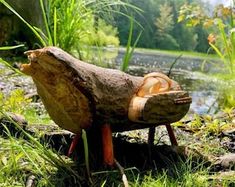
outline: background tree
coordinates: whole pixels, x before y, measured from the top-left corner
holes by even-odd
[[[154,37],[156,28],[154,24],[155,17],[157,16],[159,3],[162,2],[159,0],[129,0],[128,2],[134,6],[138,7],[142,9],[142,12],[137,12],[133,11],[133,9],[121,7],[123,13],[124,12],[135,19],[136,23],[135,21],[133,32],[133,38],[136,38],[140,32],[141,31],[143,30],[141,37],[138,42],[137,47],[150,48],[155,48],[156,46]],[[119,34],[120,44],[124,46],[126,46],[128,38],[129,26],[129,19],[128,17],[124,17],[120,15],[115,15],[115,26],[117,26]]]
[[[156,38],[156,43],[158,48],[165,49],[179,49],[179,45],[175,39],[170,33],[173,30],[174,26],[173,16],[172,11],[172,7],[167,3],[163,3],[165,4],[160,5],[159,10],[159,17],[156,18],[155,25],[157,27]]]
[[[129,8],[121,7],[122,11],[129,15],[132,15],[138,24],[134,24],[133,38],[136,38],[141,30],[143,30],[141,37],[136,47],[148,48],[152,48],[185,50],[194,51],[207,52],[208,47],[207,38],[207,32],[202,26],[198,26],[194,28],[188,28],[184,23],[178,22],[179,12],[181,7],[186,3],[191,4],[195,4],[195,3],[201,7],[210,7],[206,3],[200,0],[176,0],[128,0],[131,5],[141,8],[143,12],[135,12]],[[115,23],[111,23],[118,28],[118,34],[120,41],[120,45],[126,46],[127,42],[129,27],[129,18],[118,15],[114,16]],[[168,12],[169,17],[166,16],[167,12],[164,10],[160,11],[160,5],[166,9],[171,9],[170,13]],[[161,27],[167,27],[171,29],[166,32],[168,33],[163,32]],[[203,8],[208,12],[209,12],[209,8]]]
[[[178,22],[178,17],[181,16],[182,6],[186,3],[195,7],[201,7],[208,15],[212,15],[212,11],[208,5],[208,4],[201,0],[126,0],[119,0],[121,1],[111,0],[90,1],[82,0],[70,0],[66,1],[58,0],[53,1],[48,1],[46,11],[50,10],[46,15],[49,26],[48,32],[39,26],[43,30],[48,39],[55,39],[54,44],[69,51],[73,51],[83,46],[94,45],[104,46],[109,45],[117,46],[119,40],[121,45],[126,46],[129,32],[129,18],[133,17],[135,20],[133,32],[133,39],[137,38],[138,34],[143,30],[141,37],[138,42],[137,47],[146,48],[152,48],[195,51],[206,52],[209,46],[207,42],[208,33],[202,25],[198,25],[195,27],[188,28],[183,22]],[[3,25],[12,25],[7,23],[3,24],[2,22],[6,22],[6,16],[3,15],[0,21],[0,25],[2,25],[4,33],[0,32],[1,37],[0,42],[2,44],[11,44],[3,35],[9,31],[8,27],[4,27]],[[15,32],[20,34],[16,37],[14,37],[13,41],[25,42],[28,39],[33,37],[21,37],[25,35]],[[137,7],[143,11],[137,10],[132,7]],[[54,31],[54,23],[56,23],[56,31]],[[33,44],[38,42],[33,41],[31,46],[35,46]],[[109,23],[114,27],[108,27]],[[51,36],[47,36],[49,32],[50,32]],[[55,9],[56,10],[56,19],[55,17]],[[1,12],[1,6],[0,9],[0,16]]]

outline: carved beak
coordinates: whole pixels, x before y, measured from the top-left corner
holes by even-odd
[[[36,69],[35,67],[34,67],[37,62],[37,58],[38,52],[33,51],[29,50],[31,51],[27,51],[23,54],[26,54],[28,57],[30,63],[28,64],[23,64],[20,66],[20,70],[27,75],[31,75],[31,77],[34,73],[35,75]]]

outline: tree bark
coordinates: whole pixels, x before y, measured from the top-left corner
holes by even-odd
[[[153,81],[156,86],[149,88],[145,82],[146,78],[134,76],[125,73],[118,70],[102,68],[94,65],[83,62],[73,57],[59,48],[53,47],[47,47],[42,49],[34,50],[26,52],[31,63],[22,65],[21,70],[25,73],[32,76],[33,80],[37,86],[37,90],[48,112],[53,120],[60,126],[75,133],[79,133],[82,128],[89,128],[96,127],[102,124],[110,124],[113,132],[145,128],[162,124],[175,122],[181,119],[187,112],[189,108],[191,100],[186,92],[182,91],[176,82],[167,78],[171,81],[168,90],[162,89],[158,85],[160,81]],[[150,89],[149,93],[140,89],[142,88]],[[154,92],[156,89],[161,91],[157,94]],[[163,85],[168,83],[164,82],[160,83]]]

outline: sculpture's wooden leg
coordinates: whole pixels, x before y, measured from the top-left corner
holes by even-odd
[[[112,133],[111,128],[109,124],[104,124],[104,126],[103,124],[101,128],[102,134],[102,140],[103,150],[103,154],[104,164],[109,166],[113,166],[114,164],[114,155],[113,150]]]
[[[155,127],[151,127],[149,128],[148,137],[148,153],[150,164],[152,161],[152,149],[154,145],[154,141],[155,131]]]
[[[74,151],[76,147],[76,146],[78,143],[80,136],[80,134],[76,134],[74,138],[73,139],[68,152],[67,155],[68,157],[71,156],[71,155]]]
[[[165,126],[166,126],[168,133],[168,134],[170,138],[171,144],[177,146],[178,146],[178,144],[173,130],[170,124],[166,124]]]
[[[109,124],[105,124],[101,126],[102,136],[103,154],[104,164],[112,167],[113,166],[115,165],[119,170],[122,176],[122,180],[123,180],[124,187],[128,187],[128,181],[124,172],[124,170],[123,168],[119,163],[114,157],[113,147],[112,136],[112,132],[111,128]]]

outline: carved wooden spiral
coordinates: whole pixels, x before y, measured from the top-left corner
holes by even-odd
[[[148,95],[152,95],[168,91],[170,90],[172,82],[170,78],[165,75],[161,73],[155,72],[151,73],[150,73],[145,76],[144,79],[143,85],[142,85],[136,95],[139,97],[143,97]]]

